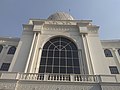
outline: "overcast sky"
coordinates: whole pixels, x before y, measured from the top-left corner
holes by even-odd
[[[45,19],[50,15],[56,12],[61,11],[66,12],[68,13],[70,8],[70,13],[75,19],[90,20],[88,19],[93,20],[93,24],[100,26],[99,35],[101,40],[102,39],[120,39],[120,0],[0,0],[0,36],[1,36],[20,37],[23,29],[22,28],[22,24],[26,24],[30,18]]]

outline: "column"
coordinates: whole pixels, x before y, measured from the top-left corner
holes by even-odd
[[[35,32],[34,35],[32,43],[29,54],[28,58],[25,69],[24,73],[27,73],[28,71],[28,67],[30,63],[31,58],[33,50],[33,47],[35,43],[35,39],[37,34]]]
[[[90,54],[87,41],[86,36],[85,34],[82,34],[82,38],[85,52],[86,59],[89,73],[91,75],[95,74],[94,73],[92,65],[91,60]]]

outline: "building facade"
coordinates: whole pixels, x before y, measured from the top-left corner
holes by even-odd
[[[0,68],[1,72],[0,87],[1,90],[69,90],[74,90],[72,89],[79,90],[120,90],[120,40],[100,40],[98,34],[99,26],[93,25],[91,20],[76,20],[70,15],[66,13],[62,12],[58,12],[49,16],[48,19],[30,19],[28,24],[23,24],[23,31],[22,35],[20,39],[16,38],[6,38],[0,37]]]

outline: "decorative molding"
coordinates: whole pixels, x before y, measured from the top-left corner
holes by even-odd
[[[72,25],[74,23],[72,22],[68,21],[70,22],[66,21],[46,21],[45,24],[48,25]],[[75,23],[74,24],[75,26]]]
[[[75,27],[70,26],[72,27],[60,26],[45,26],[44,25],[43,30],[59,30],[68,31],[72,30],[73,31],[77,29],[78,31],[78,29],[79,28]]]

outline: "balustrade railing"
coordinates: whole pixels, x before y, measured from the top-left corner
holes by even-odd
[[[46,73],[48,74],[34,73],[22,73],[8,72],[0,72],[0,79],[13,79],[26,80],[30,80],[45,81],[56,81],[71,82],[96,82],[94,83],[99,82],[120,82],[119,79],[117,79],[116,75],[87,75],[73,74],[54,74]]]

